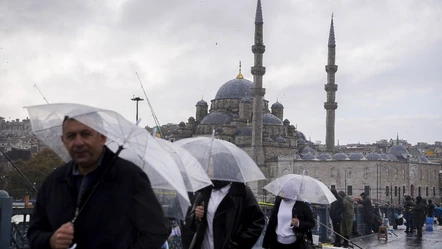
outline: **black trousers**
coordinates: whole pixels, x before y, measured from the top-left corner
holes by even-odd
[[[341,220],[332,219],[333,230],[337,233],[340,234],[340,230]],[[334,243],[335,245],[340,244],[341,244],[341,238],[340,236],[335,234],[335,243]]]
[[[285,244],[279,243],[277,240],[275,245],[277,246],[274,248],[272,246],[272,249],[290,249],[296,248],[295,246],[296,242],[291,244]]]

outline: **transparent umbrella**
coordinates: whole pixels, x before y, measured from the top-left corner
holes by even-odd
[[[108,138],[107,146],[115,152],[119,152],[119,156],[132,162],[140,167],[148,176],[152,186],[155,192],[171,191],[175,194],[168,199],[159,198],[159,201],[165,206],[169,206],[178,199],[180,204],[180,212],[173,215],[177,218],[184,218],[187,210],[190,204],[182,176],[176,163],[170,156],[155,140],[145,129],[137,126],[129,121],[119,114],[113,111],[77,104],[62,104],[50,104],[26,107],[29,113],[33,133],[38,137],[49,147],[53,150],[65,161],[69,161],[71,159],[61,140],[62,130],[62,123],[65,116],[71,117],[101,133]]]
[[[213,138],[205,137],[195,137],[180,140],[176,142],[174,142],[191,153],[201,164],[209,176],[213,180],[217,180],[237,182],[248,182],[266,179],[264,175],[250,156],[240,148],[229,142]]]
[[[182,148],[178,145],[166,140],[158,138],[156,140],[174,160],[177,164],[182,175],[187,192],[195,192],[207,186],[212,185],[212,183],[209,177],[198,160],[193,156],[186,150]]]
[[[264,189],[278,196],[284,197],[290,199],[294,199],[308,202],[318,204],[329,204],[335,201],[336,199],[332,193],[325,184],[320,181],[316,179],[306,175],[292,174],[288,174],[277,178],[265,186],[264,185]]]

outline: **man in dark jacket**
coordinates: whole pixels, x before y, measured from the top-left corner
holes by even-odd
[[[332,221],[333,229],[336,234],[335,235],[335,241],[333,245],[335,247],[341,247],[341,236],[340,238],[341,233],[340,229],[341,225],[342,217],[344,210],[344,205],[343,198],[337,194],[337,193],[336,189],[332,188],[331,191],[337,200],[332,203],[331,203],[329,211],[330,217]]]
[[[407,195],[405,198],[405,202],[403,207],[404,209],[404,216],[406,220],[406,228],[405,232],[408,233],[413,233],[414,229],[414,222],[415,220],[413,216],[413,208],[415,207],[415,203],[412,199],[411,196]]]
[[[361,198],[362,199],[354,199],[360,204],[362,204],[363,208],[363,221],[365,224],[365,235],[373,233],[374,213],[374,209],[372,205],[371,198],[364,192],[360,194]]]
[[[193,240],[190,246],[193,249],[217,249],[238,248],[245,249],[252,248],[258,239],[265,225],[265,217],[250,188],[243,183],[218,181],[212,180],[215,185],[204,188],[200,191],[196,198],[191,212],[187,219],[187,224],[195,233]]]
[[[63,122],[63,131],[62,140],[72,159],[73,160],[55,169],[45,180],[38,194],[36,203],[27,234],[32,248],[38,249],[53,248],[61,249],[68,248],[74,244],[81,249],[110,248],[161,248],[170,233],[163,211],[154,194],[147,176],[141,169],[132,163],[118,157],[104,145],[107,137],[74,119],[66,118]]]
[[[424,220],[426,216],[426,209],[425,205],[422,200],[422,198],[421,196],[417,196],[416,199],[416,205],[413,209],[414,224],[415,224],[417,232],[417,235],[415,235],[419,238],[422,238],[422,228],[424,224]]]

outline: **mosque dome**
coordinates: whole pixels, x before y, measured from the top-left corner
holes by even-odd
[[[333,159],[336,160],[349,160],[348,156],[344,153],[335,153],[337,154],[333,155]]]
[[[203,100],[201,100],[197,102],[196,106],[208,106],[207,102]]]
[[[251,89],[253,86],[253,82],[245,79],[243,78],[238,76],[238,77],[229,81],[225,83],[221,86],[216,94],[215,99],[241,99],[246,96],[251,96]]]
[[[236,135],[241,136],[252,136],[252,127],[246,126],[248,127],[243,127],[239,129],[236,133]]]
[[[370,153],[366,155],[366,159],[369,160],[382,160],[381,156],[377,153]]]
[[[282,121],[277,117],[274,115],[270,113],[265,113],[263,116],[263,124],[266,125],[283,125]]]
[[[307,143],[304,139],[300,138],[300,140],[299,138],[297,142],[299,143],[297,144],[302,146],[303,145],[307,145]]]
[[[407,158],[409,154],[409,153],[405,147],[401,145],[394,145],[389,149],[388,153],[397,157],[402,158]]]
[[[320,154],[317,158],[319,160],[325,161],[326,160],[332,160],[332,158],[329,154],[323,153],[324,154]]]
[[[381,153],[383,154],[380,154],[381,159],[384,160],[389,160],[389,156],[387,154]]]
[[[301,157],[303,157],[305,155],[310,154],[315,155],[316,153],[317,152],[313,149],[307,146],[308,147],[303,148],[300,153]]]
[[[366,160],[366,158],[361,154],[363,153],[352,153],[349,155],[349,159],[352,160]]]
[[[277,101],[278,102],[276,102],[273,104],[272,104],[271,108],[283,108],[283,105]]]
[[[307,154],[303,156],[300,157],[304,160],[318,160],[315,156],[314,154],[309,154],[311,153]]]
[[[388,158],[388,160],[393,161],[398,161],[398,159],[395,155],[389,154],[387,154]]]
[[[268,137],[267,137],[263,139],[265,142],[274,142],[274,140],[272,138]]]
[[[304,140],[305,142],[307,140],[305,136],[301,131],[297,131],[298,134],[298,138],[300,138]]]
[[[418,162],[421,163],[430,163],[430,161],[424,156],[419,156],[418,158]]]
[[[286,140],[280,136],[276,137],[274,140],[277,142],[286,142]]]
[[[233,117],[232,115],[226,112],[220,111],[216,111],[218,112],[213,112],[207,115],[201,120],[201,124],[223,124],[227,123],[231,121]]]

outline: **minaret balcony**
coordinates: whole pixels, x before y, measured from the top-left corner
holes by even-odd
[[[266,70],[266,68],[262,66],[253,66],[251,69],[251,71],[252,75],[263,76],[265,74]]]
[[[337,91],[338,89],[338,85],[336,84],[325,84],[324,87],[325,91],[329,92],[330,91]]]
[[[336,110],[338,106],[337,103],[338,102],[325,102],[324,104],[324,108],[327,110]]]
[[[252,97],[258,96],[262,96],[261,97],[265,95],[266,89],[264,88],[251,88],[251,93]]]
[[[255,53],[259,53],[263,54],[265,51],[265,45],[261,44],[255,44],[257,45],[253,45],[252,48],[252,52]]]
[[[326,65],[325,68],[326,72],[329,73],[336,73],[338,68],[338,66],[336,65]]]

